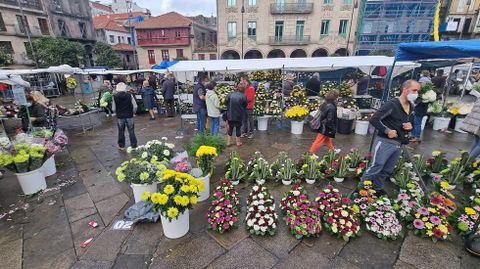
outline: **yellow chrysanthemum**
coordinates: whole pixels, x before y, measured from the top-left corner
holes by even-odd
[[[184,192],[189,192],[190,190],[190,186],[186,185],[184,185],[181,187],[181,191]]]
[[[466,207],[465,209],[465,213],[468,215],[474,215],[476,214],[476,210],[470,207]]]
[[[440,155],[441,153],[441,151],[433,151],[432,154],[433,157],[436,157]]]
[[[167,212],[167,216],[170,218],[175,218],[178,214],[178,209],[174,207],[169,207],[171,208],[168,208]]]
[[[164,193],[168,195],[172,194],[175,190],[174,186],[169,184],[170,185],[166,185],[164,188]]]
[[[139,177],[140,177],[140,180],[143,181],[147,180],[149,177],[149,173],[147,172],[142,172]]]
[[[202,145],[202,146],[199,147],[196,153],[196,157],[200,157],[206,155],[218,156],[217,155],[217,149],[214,147]]]
[[[177,205],[181,205],[182,203],[182,196],[177,195],[175,196],[174,197],[174,203]]]
[[[147,191],[148,192],[144,192],[142,195],[141,199],[142,201],[146,201],[150,198],[151,194],[151,193]]]
[[[152,197],[150,198],[152,203],[157,204],[159,204],[159,196],[162,194],[158,193],[154,193],[150,196]]]
[[[442,233],[447,234],[448,232],[448,230],[446,226],[444,225],[439,225],[438,228]]]
[[[428,222],[426,222],[425,225],[428,229],[432,229],[434,225],[432,223]]]
[[[368,180],[364,181],[364,186],[372,185],[372,181]]]
[[[121,174],[123,174],[124,169],[122,167],[118,167],[115,172],[115,173],[117,176]]]
[[[164,205],[168,202],[168,198],[169,199],[167,195],[163,194],[160,194],[158,197],[158,204],[163,205]]]
[[[448,182],[444,181],[443,180],[440,184],[441,188],[445,190],[449,189],[450,186]]]
[[[123,174],[118,175],[117,179],[118,179],[119,182],[123,182],[126,178],[126,175],[122,173]]]
[[[194,193],[196,193],[198,191],[198,187],[194,185],[192,185],[187,188],[189,188],[189,192]]]
[[[191,196],[190,198],[190,202],[193,206],[194,205],[198,203],[198,197],[196,196]]]

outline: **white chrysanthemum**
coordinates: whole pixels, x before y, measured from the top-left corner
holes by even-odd
[[[146,159],[148,156],[148,152],[143,152],[141,156],[141,158]]]
[[[260,226],[256,225],[253,226],[253,227],[255,231],[259,231],[260,230]]]
[[[169,155],[170,157],[170,151],[166,150],[165,151],[164,149],[163,154],[168,157]]]

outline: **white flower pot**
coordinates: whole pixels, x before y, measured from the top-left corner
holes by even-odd
[[[168,238],[171,239],[175,239],[180,238],[189,232],[189,211],[188,209],[183,213],[179,214],[177,219],[175,219],[175,218],[170,221],[167,216],[166,218],[161,214],[160,216],[164,235]]]
[[[239,180],[234,180],[236,181],[229,181],[233,184],[231,185],[238,185],[239,184]]]
[[[429,116],[424,116],[422,119],[421,126],[421,130],[425,130],[423,129],[425,128],[428,117]]]
[[[306,179],[306,183],[309,184],[314,184],[316,180],[314,179]]]
[[[456,185],[450,184],[449,185],[448,190],[452,190],[456,189]]]
[[[204,177],[200,177],[199,179],[204,183],[204,191],[199,193],[198,196],[198,201],[200,202],[204,201],[208,199],[210,194],[210,180],[211,174],[208,174],[208,175]]]
[[[356,168],[354,167],[352,168],[348,168],[349,172],[355,172],[356,170]]]
[[[57,172],[56,167],[54,156],[53,154],[50,158],[48,158],[42,166],[42,168],[44,172],[44,176],[46,177],[54,175]]]
[[[303,133],[303,129],[304,123],[303,121],[291,121],[291,133],[294,134],[299,135]]]
[[[257,116],[258,128],[256,128],[260,131],[267,131],[268,127],[268,121],[270,117],[268,116],[259,116],[258,118]]]
[[[130,184],[131,187],[133,191],[134,199],[135,203],[141,201],[142,194],[145,192],[148,192],[153,193],[157,191],[157,182],[156,182],[152,184]]]
[[[463,125],[463,120],[466,118],[457,118],[459,117],[456,118],[455,129],[453,129],[457,132],[462,133],[467,133],[459,128]]]
[[[282,178],[282,184],[287,186],[290,185],[291,185],[292,181],[290,180],[283,180]]]
[[[440,117],[434,117],[433,130],[442,130],[447,129],[450,121],[450,118]]]
[[[340,183],[344,181],[344,178],[342,177],[334,177],[334,181],[338,183]]]
[[[262,185],[265,184],[265,179],[261,179],[263,180],[256,180],[256,182],[258,185]]]
[[[368,131],[369,123],[369,121],[365,121],[357,120],[356,123],[355,129],[355,133],[361,135],[367,135]]]
[[[24,194],[27,195],[34,194],[42,190],[46,189],[47,186],[44,174],[44,170],[41,168],[25,173],[16,173],[18,180]]]

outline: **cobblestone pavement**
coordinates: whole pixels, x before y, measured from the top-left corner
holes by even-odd
[[[0,220],[0,268],[14,269],[19,268],[180,268],[439,268],[478,268],[479,260],[468,255],[463,249],[461,240],[456,236],[452,242],[433,243],[408,233],[404,239],[391,242],[378,239],[365,231],[360,238],[346,243],[323,232],[320,238],[297,240],[290,234],[281,220],[277,236],[268,237],[251,236],[246,231],[244,223],[235,231],[222,235],[207,230],[205,216],[210,202],[199,203],[190,214],[190,232],[181,239],[169,240],[163,236],[161,224],[137,224],[132,231],[117,231],[111,229],[112,223],[121,218],[125,209],[132,205],[132,193],[128,185],[118,183],[113,176],[115,168],[128,157],[126,153],[116,150],[116,127],[112,118],[106,118],[104,124],[99,128],[86,134],[69,133],[70,143],[67,151],[56,157],[60,172],[48,179],[49,189],[42,194],[31,197],[23,197],[16,178],[8,173],[0,182],[0,213],[11,211]],[[276,126],[270,126],[270,131],[258,134],[237,151],[245,158],[260,149],[268,161],[273,161],[278,151],[286,149],[291,157],[297,157],[307,150],[315,135],[307,130],[302,136],[292,136],[286,129],[277,131]],[[177,151],[190,136],[176,137],[180,118],[150,120],[145,116],[137,116],[136,132],[140,143],[166,136],[177,145]],[[449,134],[427,131],[423,144],[412,150],[427,153],[438,148],[448,152],[448,157],[453,158],[459,150],[469,146],[472,138],[465,134]],[[367,151],[371,138],[352,134],[348,136],[338,135],[334,145],[345,150],[356,147]],[[224,173],[224,164],[227,156],[234,148],[229,148],[219,159],[211,184],[213,190]],[[288,188],[277,184],[268,184],[277,202]],[[344,194],[352,193],[357,181],[348,180],[338,185]],[[238,187],[244,210],[249,187],[241,183]],[[307,187],[310,196],[316,194],[326,182]],[[95,240],[86,248],[81,248],[80,243],[93,236]],[[88,223],[91,219],[100,224],[98,228],[89,228]],[[393,193],[393,186],[387,183],[388,190]]]

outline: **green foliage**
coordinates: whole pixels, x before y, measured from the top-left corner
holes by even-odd
[[[59,66],[57,65],[67,64],[74,67],[82,67],[85,62],[85,49],[81,43],[67,40],[63,38],[47,37],[44,37],[37,39],[33,42],[33,46],[36,53],[38,64],[40,67]],[[27,53],[29,58],[33,59],[31,49],[27,46]]]
[[[220,154],[225,150],[226,146],[226,140],[223,138],[219,136],[214,136],[207,134],[203,134],[199,133],[194,136],[191,141],[183,146],[186,151],[188,152],[189,156],[195,156],[196,153],[199,147],[203,145],[215,147],[217,149],[217,153]]]
[[[96,58],[95,62],[97,66],[107,66],[111,68],[117,67],[121,66],[122,62],[122,61],[119,55],[112,49],[110,45],[101,42],[97,42],[95,45],[93,52],[94,52]]]
[[[13,59],[12,54],[11,54],[4,49],[3,47],[0,47],[0,66],[5,66],[13,63]]]

